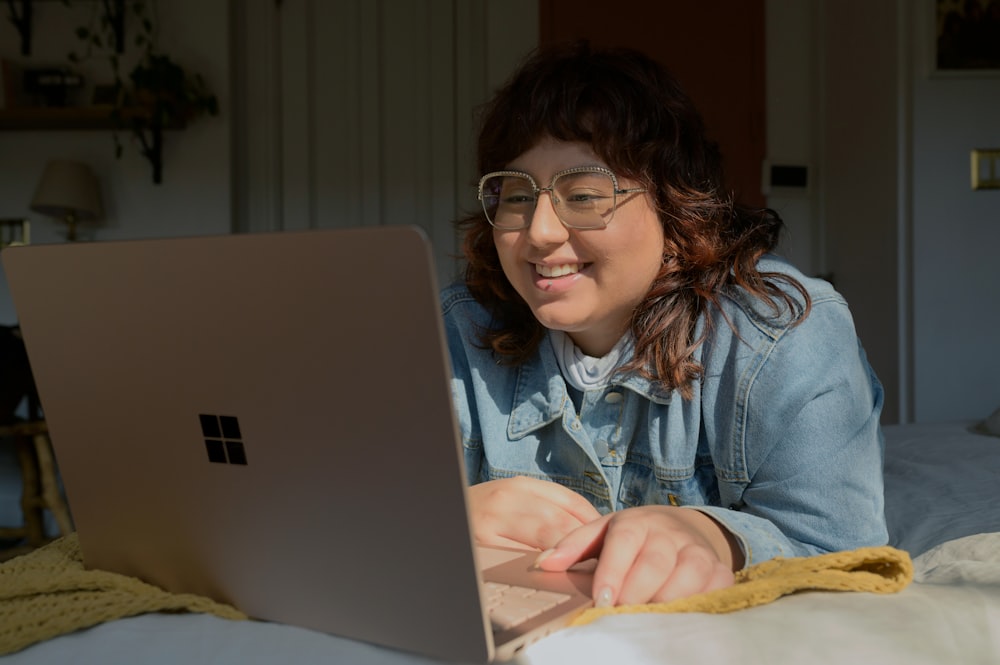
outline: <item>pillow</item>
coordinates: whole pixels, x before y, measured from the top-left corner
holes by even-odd
[[[1000,586],[1000,533],[994,532],[973,535],[951,540],[936,546],[913,559],[914,581],[935,584],[967,584]]]
[[[979,433],[1000,437],[1000,407],[998,407],[992,414],[983,421],[973,426],[973,430]]]

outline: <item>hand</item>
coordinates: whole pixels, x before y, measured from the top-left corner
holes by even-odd
[[[485,482],[471,486],[468,491],[472,523],[476,542],[482,545],[537,549],[544,550],[552,547],[572,531],[601,517],[600,513],[581,495],[554,482],[525,477],[514,477]]]
[[[657,505],[625,509],[584,525],[565,537],[553,548],[540,555],[536,565],[543,570],[564,571],[580,561],[597,557],[598,561],[594,574],[593,597],[597,607],[654,602],[669,602],[676,599],[733,585],[734,556],[740,551],[733,536],[708,515],[691,509]]]

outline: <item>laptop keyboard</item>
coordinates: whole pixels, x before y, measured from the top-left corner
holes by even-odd
[[[566,594],[492,582],[485,582],[485,588],[487,599],[487,606],[493,630],[498,631],[508,630],[568,600],[570,596]]]

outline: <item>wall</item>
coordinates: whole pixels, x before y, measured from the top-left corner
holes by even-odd
[[[974,148],[1000,148],[1000,73],[976,76],[935,73],[931,67],[933,30],[930,10],[913,15],[913,119],[912,123],[913,181],[912,211],[914,403],[914,420],[927,422],[960,419],[982,419],[1000,405],[1000,352],[996,352],[1000,328],[1000,261],[996,258],[1000,240],[1000,190],[972,191],[970,185],[970,151]]]
[[[971,192],[968,186],[968,150],[1000,145],[995,110],[1000,104],[1000,78],[934,77],[927,67],[930,0],[872,3],[860,0],[767,0],[768,157],[774,163],[806,164],[813,178],[807,191],[771,191],[768,202],[782,212],[791,231],[785,251],[809,273],[831,272],[850,302],[863,340],[889,392],[886,422],[978,419],[1000,404],[1000,354],[992,353],[1000,323],[1000,263],[991,257],[1000,233],[997,191]],[[253,228],[251,217],[267,228],[304,199],[284,199],[290,188],[268,189],[275,179],[296,186],[294,154],[268,160],[279,151],[281,132],[256,137],[268,148],[247,162],[244,145],[229,136],[247,136],[246,118],[234,117],[227,81],[249,47],[247,34],[230,34],[228,4],[221,0],[159,2],[163,44],[204,74],[221,100],[223,117],[201,121],[167,140],[164,184],[151,185],[148,166],[128,145],[123,159],[115,161],[110,134],[103,132],[0,132],[0,216],[30,216],[35,242],[59,242],[60,225],[30,212],[27,205],[46,159],[61,156],[88,160],[101,175],[108,215],[92,236],[101,239],[226,232],[233,228]],[[517,29],[499,22],[525,12],[501,12],[493,2],[452,0],[450,18],[458,36],[456,52],[475,56],[453,80],[457,95],[466,99],[488,92],[524,49],[504,46],[502,35],[517,34]],[[59,62],[74,40],[61,2],[36,2],[35,61]],[[266,45],[257,40],[252,48],[265,51],[265,66],[242,70],[248,80],[275,84]],[[238,28],[247,15],[273,7],[273,0],[242,0],[231,18]],[[17,56],[17,36],[8,21],[0,21],[0,56]],[[251,117],[281,96],[241,98]],[[15,321],[6,290],[0,283],[0,324]],[[470,157],[460,127],[453,145],[455,164]],[[295,28],[264,22],[254,28],[265,33]],[[453,111],[456,125],[469,122],[466,107]],[[284,6],[298,12],[306,0],[285,0]],[[461,165],[454,174],[455,192],[464,177]],[[492,38],[482,30],[485,24],[498,27]],[[231,63],[230,47],[239,55]]]
[[[807,171],[807,186],[802,188],[772,186],[763,178],[763,190],[767,196],[767,205],[780,213],[786,225],[786,233],[779,250],[806,274],[817,275],[827,272],[820,204],[821,147],[820,138],[820,52],[817,3],[798,0],[768,0],[765,6],[766,28],[766,110],[767,164],[805,167]]]
[[[26,217],[32,221],[32,242],[62,242],[65,232],[60,223],[30,211],[29,203],[46,161],[52,158],[76,159],[89,163],[101,181],[105,218],[97,225],[80,227],[84,239],[108,240],[146,237],[226,233],[230,232],[230,155],[228,72],[228,21],[225,0],[172,0],[158,3],[161,48],[191,70],[201,73],[219,100],[222,111],[220,117],[200,119],[182,131],[168,132],[165,143],[163,184],[153,185],[150,167],[124,133],[122,159],[116,159],[110,131],[0,131],[0,217]],[[75,3],[69,8],[58,2],[34,2],[33,50],[29,58],[20,56],[20,41],[10,21],[0,21],[0,56],[32,66],[65,65],[67,53],[78,46],[73,30],[78,25],[88,25],[98,2]],[[4,281],[0,281],[0,323],[11,324],[17,320]],[[103,63],[87,64],[88,80],[111,81],[110,69]]]
[[[780,250],[807,273],[830,278],[848,300],[863,345],[886,390],[884,423],[897,422],[905,414],[909,391],[900,357],[898,304],[903,290],[898,273],[899,249],[897,245],[899,180],[899,100],[896,94],[900,65],[895,5],[885,2],[862,8],[853,0],[841,2],[788,0],[767,1],[767,70],[768,164],[807,167],[807,187],[766,187],[769,206],[780,212],[788,230]]]
[[[454,220],[477,207],[473,158],[474,111],[507,76],[517,61],[537,43],[537,11],[534,0],[509,0],[503,4],[481,0],[413,0],[406,2],[359,0],[290,0],[278,6],[267,0],[247,0],[234,25],[237,158],[234,200],[240,230],[260,231],[396,224],[420,225],[433,242],[441,282],[453,279],[459,267]]]
[[[101,177],[106,213],[100,225],[81,229],[83,240],[99,240],[409,222],[423,227],[434,242],[442,279],[451,279],[458,267],[452,221],[476,205],[472,161],[473,110],[504,80],[517,61],[538,42],[536,0],[512,0],[502,4],[483,0],[341,1],[293,0],[241,0],[231,5],[223,0],[157,2],[161,45],[184,64],[202,73],[219,97],[222,116],[198,121],[184,131],[167,135],[163,185],[152,185],[149,167],[131,144],[117,161],[110,131],[0,132],[0,217],[29,217],[33,223],[33,242],[61,242],[61,224],[31,212],[28,204],[47,158],[62,157],[87,161]],[[35,45],[27,65],[65,64],[65,54],[77,46],[74,27],[87,24],[98,3],[80,3],[74,8],[35,2]],[[18,59],[19,41],[11,23],[0,21],[0,56]],[[0,280],[0,324],[17,319],[4,283]],[[110,69],[91,66],[84,72],[94,79],[110,81]]]
[[[971,191],[969,184],[969,150],[1000,146],[1000,127],[995,110],[1000,104],[1000,75],[960,76],[936,74],[931,66],[934,0],[871,3],[863,0],[768,0],[768,150],[771,163],[809,164],[812,177],[808,191],[772,191],[767,202],[781,211],[791,231],[783,251],[808,272],[830,272],[850,303],[861,338],[888,394],[883,422],[928,422],[982,419],[1000,404],[1000,355],[993,352],[1000,323],[1000,264],[993,256],[1000,240],[1000,191]]]
[[[901,179],[900,146],[908,140],[902,133],[901,114],[908,111],[898,85],[903,65],[900,55],[896,3],[885,2],[871,3],[864,0],[831,0],[820,3],[823,89],[821,102],[823,167],[821,201],[824,218],[826,264],[851,307],[859,335],[886,392],[883,422],[892,423],[905,417],[906,388],[900,356],[900,319],[907,315],[899,310],[906,285],[899,273],[900,260],[899,233],[908,221],[899,218],[900,191],[907,186]]]

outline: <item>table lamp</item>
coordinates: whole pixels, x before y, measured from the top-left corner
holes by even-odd
[[[103,214],[98,179],[88,166],[82,162],[65,160],[52,160],[47,163],[31,203],[31,210],[64,221],[68,227],[67,240],[76,241],[76,226],[78,222],[98,219]]]

